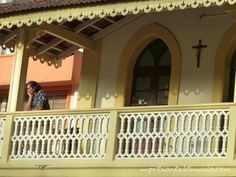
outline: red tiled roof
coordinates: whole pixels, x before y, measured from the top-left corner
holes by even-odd
[[[120,0],[113,1],[115,0],[12,0],[14,1],[10,3],[0,4],[0,14],[6,14],[18,12],[24,12],[28,11],[37,10],[44,8],[44,9],[57,8],[68,6],[81,5],[95,4],[109,2],[116,2]]]

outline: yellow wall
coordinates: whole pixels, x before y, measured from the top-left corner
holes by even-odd
[[[150,24],[158,24],[169,30],[176,40],[179,45],[181,52],[181,65],[180,88],[178,98],[178,104],[187,104],[208,103],[212,103],[212,96],[214,65],[216,52],[219,44],[222,39],[222,37],[229,27],[233,24],[233,20],[231,16],[223,16],[207,17],[200,19],[200,14],[215,14],[225,12],[220,8],[206,8],[204,9],[194,9],[181,11],[165,12],[141,15],[139,18],[110,34],[103,39],[103,44],[101,58],[101,66],[100,70],[96,101],[95,107],[114,107],[116,104],[116,98],[119,96],[116,91],[117,87],[118,71],[118,67],[121,60],[124,49],[135,33]],[[191,47],[197,45],[200,38],[208,47],[202,50],[200,68],[196,68],[197,51]],[[132,76],[132,70],[127,74]],[[129,59],[133,61],[137,59]]]

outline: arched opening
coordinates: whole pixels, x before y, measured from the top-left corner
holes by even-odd
[[[125,46],[120,58],[121,58],[119,65],[117,83],[115,102],[115,106],[118,107],[129,106],[132,102],[132,93],[134,76],[133,72],[140,55],[141,57],[143,52],[147,46],[157,39],[160,39],[168,47],[171,58],[171,65],[176,67],[171,67],[171,72],[169,84],[168,105],[174,105],[178,104],[179,86],[180,81],[181,65],[181,51],[179,47],[178,43],[173,34],[166,28],[160,25],[156,24],[150,24],[145,26],[136,32],[133,36],[127,43],[127,45]]]
[[[134,68],[133,75],[133,80],[131,101],[131,105],[164,105],[168,104],[169,89],[171,66],[171,57],[170,52],[166,44],[160,39],[156,39],[146,46],[139,56]]]
[[[233,24],[225,34],[222,39],[218,47],[216,55],[215,68],[214,78],[214,82],[212,98],[213,102],[231,102],[235,101],[234,98],[234,94],[235,76],[235,61],[236,53],[235,55],[236,47],[236,37],[235,32],[236,28],[236,24]]]

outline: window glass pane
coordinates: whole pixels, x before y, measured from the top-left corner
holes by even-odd
[[[50,108],[54,110],[57,109],[66,109],[67,92],[67,91],[68,90],[47,90],[49,91],[45,91],[47,95],[49,100]]]
[[[133,83],[131,103],[137,105],[137,104],[144,105],[153,105],[168,104],[168,94],[170,78],[171,62],[171,58],[170,53],[167,46],[164,41],[160,39],[156,39],[149,44],[147,46],[143,51],[139,57],[135,66],[134,73]]]
[[[153,57],[150,51],[151,50],[145,50],[141,57],[139,64],[139,67],[141,67],[154,66],[154,62]]]
[[[65,109],[66,107],[66,95],[64,96],[59,96],[55,97],[54,102],[54,109]]]
[[[147,104],[148,104],[149,96],[149,92],[136,92],[134,96],[134,104],[142,105]]]
[[[137,92],[138,91],[145,90],[149,90],[150,89],[151,79],[150,77],[138,77],[136,80],[135,87]]]
[[[161,39],[158,39],[154,41],[150,44],[150,49],[152,53],[152,55],[153,55],[156,62],[156,64],[158,64],[161,58],[166,51],[167,50],[168,50],[167,46],[165,44]]]
[[[160,76],[158,80],[158,89],[169,89],[169,76]]]
[[[164,91],[158,91],[157,94],[157,104],[168,104],[168,96],[169,92],[166,90]]]
[[[167,49],[163,55],[161,56],[159,64],[161,66],[167,66],[171,65],[171,58],[169,50]]]

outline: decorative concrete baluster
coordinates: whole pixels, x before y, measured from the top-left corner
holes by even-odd
[[[154,135],[157,134],[157,128],[156,123],[157,125],[157,119],[154,118],[154,114],[152,113],[151,113],[151,119],[153,123],[153,128],[151,133]],[[157,139],[155,137],[151,140],[154,140],[152,141],[152,145],[151,149],[152,147],[151,154],[153,156],[155,156],[155,149],[159,147],[155,147],[158,146],[157,141],[156,143]]]
[[[100,159],[105,157],[108,126],[109,120],[109,114],[86,114],[82,115],[75,115],[61,116],[57,115],[53,116],[35,116],[31,118],[20,117],[14,118],[14,132],[12,138],[12,150],[11,154],[10,159],[18,159],[35,158],[39,159],[52,158],[98,158]]]
[[[220,110],[193,111],[153,112],[128,112],[119,114],[121,122],[121,128],[118,134],[119,146],[118,152],[116,156],[118,158],[152,158],[157,157],[164,158],[179,157],[177,158],[212,157],[222,157],[226,156],[226,145],[228,137],[228,122],[229,110],[225,110]],[[217,131],[213,131],[213,122],[216,120],[215,115],[217,115],[217,124],[214,128],[218,127]],[[220,145],[218,144],[221,143],[220,149],[216,149]],[[131,152],[127,149],[131,146]],[[212,153],[211,151],[212,147],[215,149]],[[218,125],[222,122],[222,126]],[[158,148],[158,151],[153,149]],[[152,124],[154,124],[152,131]],[[220,122],[219,119],[223,119]],[[134,126],[131,131],[132,126]],[[156,145],[158,141],[158,145]]]
[[[223,139],[222,154],[221,152],[222,155],[226,154],[226,146],[227,140],[228,136],[227,138],[227,134],[229,127],[229,112],[223,114],[224,116],[225,124],[224,125],[223,132],[221,133],[225,133],[223,135]]]
[[[191,126],[192,114],[190,113],[188,117],[187,115],[187,120],[188,120],[186,124],[186,133],[188,136],[188,156],[191,156],[192,147],[191,146],[191,137],[192,139],[191,130]]]
[[[130,137],[130,119],[128,116],[127,120],[127,124],[126,135],[125,140],[126,144],[125,145],[125,153],[128,157],[129,155],[129,138],[127,137]]]
[[[205,157],[203,156],[205,156],[204,149],[204,143],[206,136],[207,138],[207,132],[206,134],[207,130],[207,125],[206,127],[207,123],[206,121],[207,121],[208,110],[205,114],[206,115],[202,115],[203,119],[203,126],[202,133],[203,135],[201,145],[202,145],[201,156]]]
[[[124,119],[121,113],[120,126],[120,132],[119,130],[120,133],[118,135],[119,143],[118,154],[117,154],[119,157],[122,153],[122,134],[124,134],[123,130],[124,132]]]
[[[131,146],[131,149],[130,156],[133,157],[135,156],[135,152],[136,140],[137,139],[133,138]],[[136,122],[135,118],[132,117],[131,119],[133,127],[132,126],[132,131],[131,136],[133,136],[135,134],[136,130]]]
[[[81,136],[79,136],[78,141],[78,147],[77,154],[78,152],[78,157],[81,158],[81,153],[82,155],[83,151],[82,145],[83,147],[82,141],[83,137],[81,135],[83,135],[83,119],[81,119],[83,118],[79,119],[79,132],[77,133]]]

